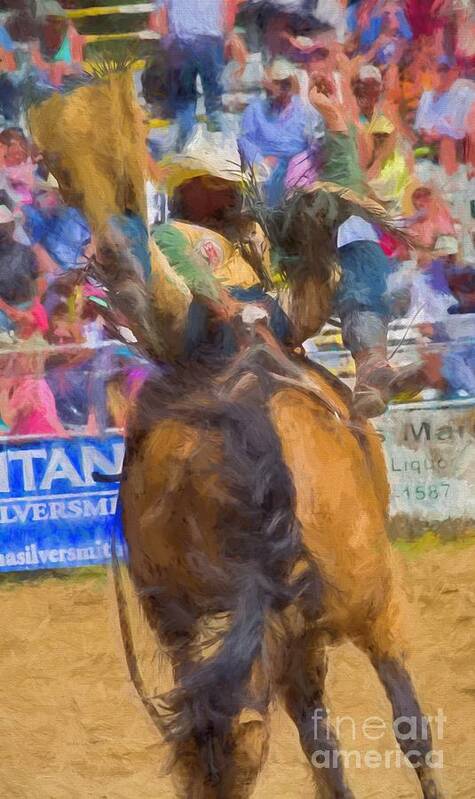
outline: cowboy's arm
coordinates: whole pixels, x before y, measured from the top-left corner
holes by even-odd
[[[354,123],[358,123],[359,117],[359,110],[355,96],[351,84],[354,73],[355,67],[352,60],[344,53],[343,49],[340,44],[336,57],[336,64],[340,77],[340,89],[343,108],[345,109],[347,119]]]
[[[183,279],[193,295],[212,300],[217,300],[219,296],[219,285],[204,263],[200,262],[199,256],[193,252],[191,245],[185,235],[171,224],[164,224],[155,228],[152,235],[161,252],[165,255],[170,265]]]
[[[241,307],[239,303],[235,301],[229,293],[214,277],[202,262],[198,254],[194,252],[190,243],[184,234],[172,225],[160,225],[153,234],[154,239],[162,253],[167,259],[170,265],[184,281],[194,297],[206,306],[214,317],[223,321],[232,319],[239,311]]]
[[[334,98],[330,98],[325,94],[314,87],[310,90],[309,97],[310,101],[313,106],[322,116],[326,124],[327,130],[334,132],[344,133],[348,133],[348,125],[338,103]]]

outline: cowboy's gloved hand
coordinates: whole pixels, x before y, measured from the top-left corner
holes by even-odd
[[[240,315],[243,322],[248,328],[259,322],[268,321],[269,317],[268,312],[263,307],[253,303],[247,303],[242,310]]]

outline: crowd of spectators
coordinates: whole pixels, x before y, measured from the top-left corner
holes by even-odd
[[[202,101],[209,131],[237,131],[241,157],[264,173],[267,201],[276,203],[288,188],[319,176],[338,181],[334,171],[354,146],[365,186],[399,218],[417,246],[410,250],[383,236],[378,242],[394,265],[390,288],[401,301],[399,314],[411,320],[422,340],[443,345],[432,385],[442,394],[475,396],[475,352],[473,343],[475,311],[475,20],[471,5],[463,0],[362,0],[348,4],[339,0],[314,3],[247,0],[159,0],[150,26],[162,33],[160,58],[172,79],[167,95],[147,96],[151,110],[176,122],[178,133],[172,146],[180,150],[194,134]],[[82,41],[55,0],[42,0],[43,16],[20,26],[16,12],[0,15],[0,432],[12,435],[68,435],[74,428],[90,431],[122,421],[120,400],[114,413],[97,399],[108,380],[114,394],[109,362],[102,354],[107,338],[97,306],[67,277],[85,263],[94,246],[89,225],[80,211],[65,204],[54,179],[28,136],[21,95],[30,80],[59,88],[82,68]],[[322,164],[326,133],[335,131],[332,174],[327,175]],[[228,83],[223,103],[223,75]]]

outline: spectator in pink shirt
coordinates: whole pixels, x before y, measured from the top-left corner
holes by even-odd
[[[8,427],[9,436],[38,435],[55,435],[63,437],[67,434],[58,417],[54,396],[44,376],[44,354],[26,352],[10,355],[3,369],[0,379],[0,413],[1,417]]]

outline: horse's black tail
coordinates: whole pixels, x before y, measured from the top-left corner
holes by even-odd
[[[317,576],[304,551],[295,512],[294,485],[283,458],[279,439],[269,418],[264,399],[259,391],[246,394],[245,400],[220,401],[201,409],[200,423],[220,430],[224,442],[223,463],[216,465],[230,501],[224,503],[219,528],[223,543],[223,604],[229,608],[230,622],[221,635],[217,651],[211,657],[196,660],[165,700],[168,714],[165,720],[168,737],[174,741],[194,736],[196,740],[223,739],[233,719],[243,708],[268,703],[270,697],[251,697],[249,687],[252,668],[263,653],[266,628],[272,617],[291,603],[304,591],[318,592]],[[307,567],[299,570],[298,582],[291,575],[298,560],[305,560]]]

